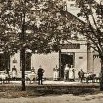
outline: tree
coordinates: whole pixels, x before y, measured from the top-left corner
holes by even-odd
[[[77,30],[79,30],[79,32],[83,33],[83,35],[87,38],[88,42],[93,49],[98,52],[99,56],[101,60],[101,71],[100,86],[100,90],[103,90],[103,4],[102,0],[100,2],[96,2],[96,0],[77,0],[77,4],[80,9],[80,13],[78,13],[78,16],[83,16],[81,17],[85,18],[85,25],[81,27]]]
[[[74,28],[74,26],[77,28],[83,27],[84,23],[74,16],[65,10],[65,3],[61,0],[16,0],[1,0],[0,5],[1,3],[0,14],[0,40],[2,41],[2,45],[1,46],[2,50],[10,55],[11,55],[17,52],[18,52],[19,49],[21,53],[21,57],[22,81],[22,90],[25,90],[25,53],[26,49],[31,49],[32,51],[32,53],[52,53],[50,52],[55,51],[57,52],[61,50],[61,47],[64,42],[70,43],[71,39],[75,39],[77,40],[78,38],[76,30],[78,30]]]
[[[2,45],[1,46],[2,50],[10,55],[11,55],[17,52],[18,52],[19,49],[21,53],[21,57],[22,81],[22,90],[25,90],[25,53],[26,49],[31,49],[33,53],[49,53],[53,51],[59,51],[60,49],[60,45],[62,41],[67,40],[71,38],[71,23],[72,25],[71,21],[69,24],[69,21],[63,14],[64,5],[62,0],[49,0],[45,1],[41,0],[1,0],[0,3],[1,8],[0,9],[0,40],[2,41]]]

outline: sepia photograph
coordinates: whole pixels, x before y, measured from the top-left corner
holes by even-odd
[[[0,103],[102,103],[103,101],[103,0],[0,0]]]

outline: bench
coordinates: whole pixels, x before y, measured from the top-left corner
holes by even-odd
[[[100,82],[100,77],[97,77],[96,74],[89,73],[85,73],[83,80],[84,82],[89,83],[90,82],[95,83]]]

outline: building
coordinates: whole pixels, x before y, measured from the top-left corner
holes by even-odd
[[[26,63],[27,67],[26,68],[26,73],[30,73],[32,68],[34,68],[37,73],[37,71],[40,65],[42,66],[42,67],[45,71],[44,76],[45,78],[49,78],[52,79],[53,77],[53,68],[55,68],[57,66],[59,70],[59,74],[61,79],[65,78],[64,77],[64,68],[66,64],[69,64],[73,69],[74,67],[75,73],[75,77],[78,78],[78,71],[81,69],[83,69],[84,72],[89,73],[96,73],[98,76],[100,72],[100,60],[98,56],[98,54],[97,54],[92,50],[88,49],[88,45],[87,42],[83,41],[71,41],[74,43],[70,44],[64,44],[63,47],[62,47],[60,52],[54,52],[47,54],[32,54],[29,52],[27,52],[26,57],[27,58]],[[20,60],[20,53],[16,53],[14,56],[10,57],[10,71],[12,71],[12,69],[14,66],[14,64],[17,69],[18,73],[18,77],[22,76],[21,75]]]
[[[70,44],[65,43],[61,48],[61,51],[57,52],[53,52],[48,54],[32,54],[30,50],[27,50],[26,53],[26,73],[30,73],[32,68],[34,68],[36,72],[40,65],[41,65],[44,70],[45,70],[44,77],[49,78],[53,78],[53,68],[55,68],[57,66],[59,70],[59,75],[62,80],[64,77],[64,66],[67,64],[69,64],[72,69],[73,67],[75,71],[75,75],[76,79],[78,76],[78,72],[80,69],[84,69],[82,70],[87,73],[88,72],[96,73],[98,76],[100,72],[100,60],[98,54],[90,48],[87,42],[87,41],[82,38],[76,41],[72,39]],[[18,69],[17,70],[18,77],[21,77],[21,74],[20,52],[19,52],[12,56],[6,56],[5,58],[5,55],[1,50],[0,55],[0,71],[4,71],[6,67],[11,73],[14,66]],[[66,6],[65,4],[65,10],[66,10],[71,13],[71,19],[78,19],[78,21],[83,22],[76,17],[77,12],[79,12],[79,10],[76,6],[75,4],[75,0],[66,0],[68,5]]]

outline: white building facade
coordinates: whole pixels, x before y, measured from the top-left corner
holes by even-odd
[[[78,78],[78,71],[82,69],[85,73],[94,73],[98,76],[100,72],[101,67],[100,62],[100,60],[98,54],[93,51],[92,48],[90,51],[90,47],[88,50],[88,45],[86,41],[72,41],[72,43],[70,44],[64,44],[61,49],[62,50],[58,52],[54,52],[47,54],[31,54],[30,52],[28,57],[27,55],[26,69],[26,73],[30,73],[32,69],[32,67],[33,69],[34,67],[36,74],[39,67],[40,66],[45,70],[44,77],[49,79],[53,79],[53,68],[58,67],[59,73],[59,78],[62,79],[64,78],[64,69],[66,64],[67,64],[72,68],[75,70],[75,78]],[[10,66],[9,66],[11,73],[14,66],[18,69],[17,70],[18,77],[21,77],[20,59],[20,54],[19,52],[17,53],[13,56],[10,57]]]

